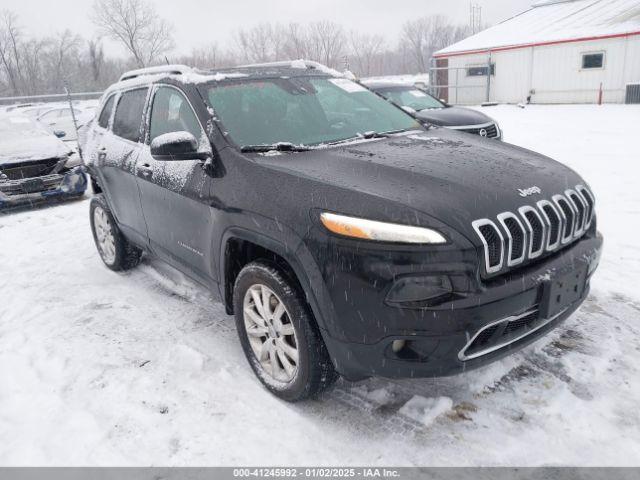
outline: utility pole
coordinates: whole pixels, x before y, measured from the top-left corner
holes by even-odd
[[[470,3],[470,23],[471,33],[474,34],[478,33],[482,28],[482,6],[476,3]]]

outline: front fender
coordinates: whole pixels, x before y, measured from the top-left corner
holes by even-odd
[[[226,274],[227,268],[225,250],[230,240],[237,239],[253,243],[274,253],[284,259],[290,266],[305,293],[307,301],[311,308],[319,328],[324,331],[331,330],[332,319],[335,318],[331,302],[320,271],[313,257],[299,236],[292,230],[278,222],[261,218],[261,222],[267,220],[274,229],[263,229],[271,233],[278,232],[278,238],[264,233],[237,226],[228,227],[224,232],[220,245],[219,260],[219,283],[220,293],[225,302],[228,297],[226,290]]]

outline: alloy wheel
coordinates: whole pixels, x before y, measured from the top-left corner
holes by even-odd
[[[111,265],[115,262],[116,254],[115,238],[114,237],[112,225],[106,213],[102,208],[98,206],[94,210],[93,218],[96,236],[97,245],[104,262]]]
[[[245,295],[243,305],[244,323],[250,346],[263,371],[273,379],[279,382],[288,383],[296,377],[299,358],[298,344],[294,327],[290,315],[281,299],[267,285],[255,284],[248,289]]]

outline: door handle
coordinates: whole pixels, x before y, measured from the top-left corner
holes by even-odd
[[[144,163],[146,164],[138,165],[137,167],[137,171],[141,176],[148,177],[152,175],[153,171],[153,170],[150,164]]]

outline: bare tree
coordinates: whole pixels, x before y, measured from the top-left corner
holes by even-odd
[[[144,0],[96,0],[93,8],[92,21],[100,30],[105,35],[119,42],[130,52],[138,66],[144,67],[150,64],[159,57],[173,48],[174,44],[169,23],[163,19],[157,14],[153,5]]]
[[[374,70],[381,71],[380,63],[382,62],[382,55],[384,47],[384,39],[381,35],[373,34],[362,34],[352,30],[349,38],[350,48],[350,56],[355,61],[352,70],[364,77],[372,75]],[[378,63],[378,68],[375,68],[375,63]]]
[[[234,34],[235,44],[242,61],[247,62],[266,62],[281,59],[285,56],[287,39],[287,30],[279,24],[261,23],[247,29],[238,29]]]
[[[158,17],[148,0],[96,0],[93,17],[101,32],[120,41],[132,54],[126,58],[106,57],[99,37],[87,43],[68,29],[51,36],[27,36],[20,27],[17,16],[9,11],[0,12],[0,95],[61,93],[64,84],[77,91],[99,90],[116,81],[122,71],[146,65],[160,58],[172,44],[168,24]],[[433,52],[469,35],[469,27],[452,25],[445,17],[426,17],[405,23],[398,48],[389,48],[382,36],[353,31],[347,35],[341,25],[326,21],[304,24],[292,23],[285,25],[274,23],[264,23],[240,29],[234,33],[232,49],[210,43],[193,49],[190,54],[177,57],[176,61],[206,69],[213,69],[242,63],[305,58],[318,61],[338,69],[342,68],[344,57],[348,57],[355,72],[362,76],[415,73],[428,70],[428,61]]]
[[[105,60],[104,54],[104,50],[102,44],[99,39],[93,39],[88,42],[88,55],[89,61],[91,68],[92,77],[94,82],[98,82],[100,79],[104,64]]]
[[[67,80],[71,73],[72,67],[71,63],[79,57],[79,51],[82,44],[82,40],[78,35],[74,34],[68,29],[58,33],[52,41],[52,49],[50,59],[52,63],[52,68],[50,72],[54,86],[58,90],[62,91],[66,87]]]
[[[333,68],[339,68],[341,63],[341,57],[345,52],[346,36],[342,26],[333,22],[327,21],[321,21],[319,22],[314,22],[308,25],[309,52],[312,60],[318,61]]]
[[[176,62],[207,70],[218,68],[222,66],[232,66],[237,64],[236,56],[221,48],[215,43],[211,43],[193,49],[189,55],[184,55],[176,58]]]
[[[287,39],[284,48],[284,52],[288,59],[304,59],[310,57],[309,36],[306,28],[298,23],[290,23],[286,29],[286,33]]]
[[[4,11],[0,13],[0,61],[3,67],[14,95],[20,94],[22,83],[21,60],[19,51],[22,32],[17,25],[17,16],[12,11]]]
[[[435,16],[424,17],[406,22],[403,26],[400,41],[408,50],[413,60],[414,65],[418,72],[426,72],[429,67],[429,60],[435,52],[460,40],[467,37],[470,33],[468,28],[453,25],[447,17],[440,15],[433,15]]]

